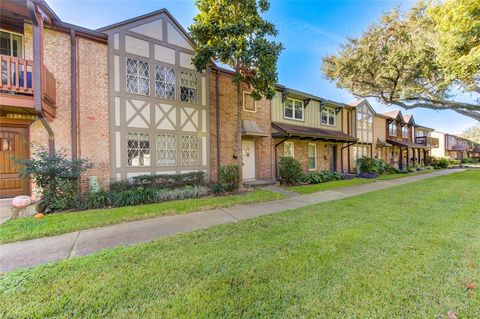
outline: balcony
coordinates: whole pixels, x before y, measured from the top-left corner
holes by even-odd
[[[438,148],[439,146],[439,139],[437,138],[432,137],[428,136],[422,136],[418,137],[415,137],[415,143],[421,145],[423,145],[429,147]]]
[[[0,72],[1,76],[0,87],[0,105],[3,117],[7,113],[34,114],[34,97],[35,87],[33,69],[33,61],[0,54]],[[42,101],[42,106],[45,116],[51,119],[55,117],[56,101],[56,81],[52,73],[44,66],[42,69],[42,80],[43,84]]]

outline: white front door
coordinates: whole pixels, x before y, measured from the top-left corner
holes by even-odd
[[[252,140],[242,140],[242,161],[243,159],[242,175],[244,180],[253,179],[255,179],[255,142]]]

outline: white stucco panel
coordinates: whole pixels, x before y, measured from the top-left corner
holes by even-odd
[[[162,40],[163,32],[162,18],[154,21],[129,29],[130,31],[138,33],[158,40]]]
[[[149,56],[149,42],[136,38],[126,35],[125,38],[125,50],[126,52],[146,57],[148,58]]]

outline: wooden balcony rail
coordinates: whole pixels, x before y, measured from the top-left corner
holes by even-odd
[[[437,138],[432,137],[428,136],[421,136],[419,137],[415,137],[415,143],[418,144],[432,147],[437,148],[439,147],[439,139]]]
[[[0,92],[12,95],[33,96],[35,90],[33,61],[6,55],[0,55],[0,72],[1,76],[0,87]],[[42,98],[44,103],[48,104],[49,108],[54,110],[56,103],[56,80],[52,73],[44,66],[42,69],[42,77],[43,87]]]

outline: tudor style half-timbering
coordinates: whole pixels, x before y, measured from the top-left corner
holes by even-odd
[[[209,80],[207,72],[201,73],[197,72],[191,62],[194,52],[194,43],[174,18],[165,9],[145,15],[98,30],[108,34],[109,62],[110,146],[111,170],[112,178],[123,179],[138,175],[153,174],[177,173],[200,170],[209,173],[208,165],[209,157]]]

